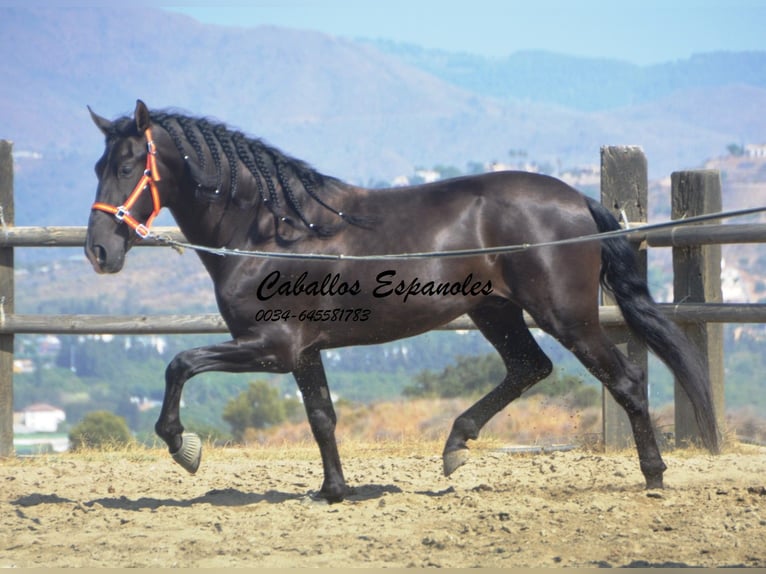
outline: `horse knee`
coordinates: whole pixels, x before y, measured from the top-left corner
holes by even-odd
[[[190,350],[178,352],[168,364],[165,371],[165,375],[166,383],[184,381],[191,377],[192,369],[191,362],[189,359]]]

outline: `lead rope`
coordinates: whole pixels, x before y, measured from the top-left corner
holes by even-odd
[[[640,236],[650,231],[681,227],[707,221],[731,218],[766,212],[766,207],[759,207],[700,215],[679,220],[644,225],[631,228],[626,224],[626,228],[560,240],[531,244],[527,243],[494,247],[431,252],[421,252],[375,255],[354,255],[309,253],[270,252],[208,247],[175,240],[168,236],[160,236],[152,234],[157,241],[177,250],[189,249],[221,256],[235,256],[272,259],[354,261],[380,261],[470,257],[484,255],[514,253],[545,247],[576,244],[603,240],[628,235]]]

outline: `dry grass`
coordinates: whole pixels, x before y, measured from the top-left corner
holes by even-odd
[[[338,411],[337,437],[340,444],[400,444],[405,449],[418,450],[420,445],[431,443],[439,445],[439,452],[455,418],[471,405],[470,399],[419,399],[385,402],[362,406],[340,405]],[[537,395],[516,401],[493,418],[482,431],[480,440],[475,443],[547,444],[580,441],[584,436],[600,432],[601,419],[600,408],[594,407],[574,412],[560,401]],[[245,443],[250,446],[275,446],[314,443],[308,423],[302,421],[283,425],[263,431],[251,429],[245,434]]]
[[[411,457],[439,456],[454,419],[472,403],[469,399],[419,399],[386,402],[369,405],[355,405],[341,404],[338,408],[337,437],[342,456],[373,458],[392,456]],[[493,450],[508,445],[545,445],[571,443],[587,446],[593,444],[593,437],[601,437],[601,410],[597,407],[572,412],[562,401],[535,395],[514,402],[491,420],[482,432],[480,438],[469,445],[476,452]],[[205,460],[223,460],[235,453],[239,456],[252,457],[261,460],[317,460],[318,450],[307,421],[288,423],[264,431],[248,430],[244,444],[204,444]],[[96,448],[82,448],[76,452],[46,455],[47,460],[77,456],[80,460],[105,462],[114,461],[150,462],[166,460],[168,455],[165,445],[158,439],[152,446],[133,443],[127,445],[111,444]],[[673,430],[673,406],[668,406],[653,413],[654,422],[661,431]],[[750,453],[749,445],[741,443],[732,431],[726,432],[725,453]],[[692,457],[707,453],[703,450],[691,447],[674,451],[674,456]],[[24,465],[27,458],[4,459],[3,463]],[[731,429],[737,421],[726,421]]]

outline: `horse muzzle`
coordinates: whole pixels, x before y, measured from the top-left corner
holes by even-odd
[[[110,274],[119,272],[124,267],[125,257],[125,249],[108,249],[103,245],[87,241],[85,247],[85,254],[96,272],[100,274]]]

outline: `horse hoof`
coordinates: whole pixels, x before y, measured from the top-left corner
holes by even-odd
[[[660,490],[664,488],[662,475],[657,476],[646,476],[646,490]]]
[[[200,437],[194,433],[182,433],[182,444],[178,451],[171,453],[172,459],[176,462],[191,474],[195,474],[201,464],[202,444]]]
[[[309,493],[300,499],[301,504],[308,506],[326,506],[330,504],[328,500],[315,493]]]
[[[449,476],[458,468],[466,463],[469,458],[469,452],[467,448],[462,448],[455,450],[443,453],[443,471],[445,476]]]

